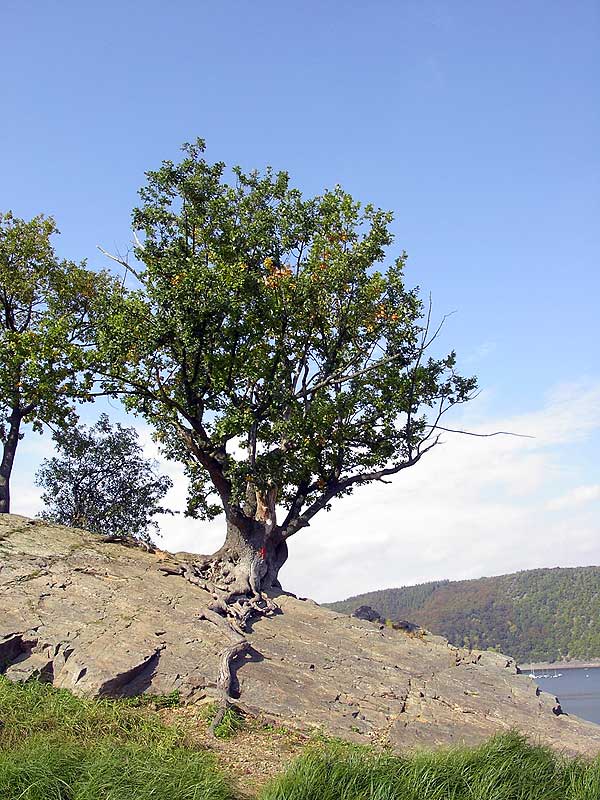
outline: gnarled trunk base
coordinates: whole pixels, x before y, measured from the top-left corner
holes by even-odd
[[[226,542],[215,554],[181,564],[181,573],[186,579],[211,593],[213,598],[210,608],[228,619],[237,631],[242,633],[251,615],[268,613],[276,609],[276,605],[266,593],[282,589],[278,579],[279,570],[287,558],[287,545],[282,539],[265,535],[265,527],[263,523],[251,520],[246,531],[231,522],[228,522]]]

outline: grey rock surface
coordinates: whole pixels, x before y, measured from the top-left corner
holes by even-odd
[[[600,727],[574,717],[553,715],[554,696],[538,692],[532,679],[518,674],[513,660],[497,653],[459,650],[437,635],[396,630],[321,608],[317,604],[284,594],[276,598],[282,613],[256,620],[248,637],[253,648],[234,665],[242,708],[299,728],[321,727],[326,733],[361,742],[388,742],[397,748],[428,747],[462,743],[475,744],[497,732],[513,728],[565,752],[595,755],[600,752]],[[11,515],[0,515],[0,671],[18,682],[34,675],[84,696],[129,696],[140,693],[164,694],[177,689],[189,703],[214,695],[219,653],[225,644],[217,627],[198,618],[199,609],[211,600],[207,593],[178,576],[165,574],[158,569],[185,559],[185,554],[155,553],[104,541],[101,536]]]

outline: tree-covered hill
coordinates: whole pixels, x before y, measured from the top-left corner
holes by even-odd
[[[369,605],[386,618],[394,620],[407,619],[444,636],[453,644],[483,649],[495,649],[512,656],[520,663],[574,659],[600,658],[600,566],[574,568],[538,569],[500,576],[454,582],[441,581],[362,594],[328,605],[332,609],[350,613],[361,605]]]

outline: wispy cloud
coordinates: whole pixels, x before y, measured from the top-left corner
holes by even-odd
[[[496,342],[490,341],[484,341],[472,350],[467,353],[464,359],[464,363],[468,365],[478,364],[486,359],[495,351],[497,346]]]
[[[600,484],[587,485],[576,487],[563,495],[549,501],[546,507],[550,510],[560,510],[578,507],[600,499]]]

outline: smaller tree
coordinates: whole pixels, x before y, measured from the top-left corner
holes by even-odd
[[[54,437],[59,449],[59,455],[43,461],[36,475],[36,484],[45,490],[41,497],[48,509],[40,514],[41,518],[55,523],[84,528],[102,534],[116,536],[129,535],[150,543],[150,529],[159,530],[153,517],[158,514],[171,512],[161,506],[161,501],[172,485],[171,479],[157,473],[158,462],[145,458],[135,429],[121,426],[118,422],[113,428],[106,414],[102,414],[96,424],[88,428],[81,425],[57,433]]]

